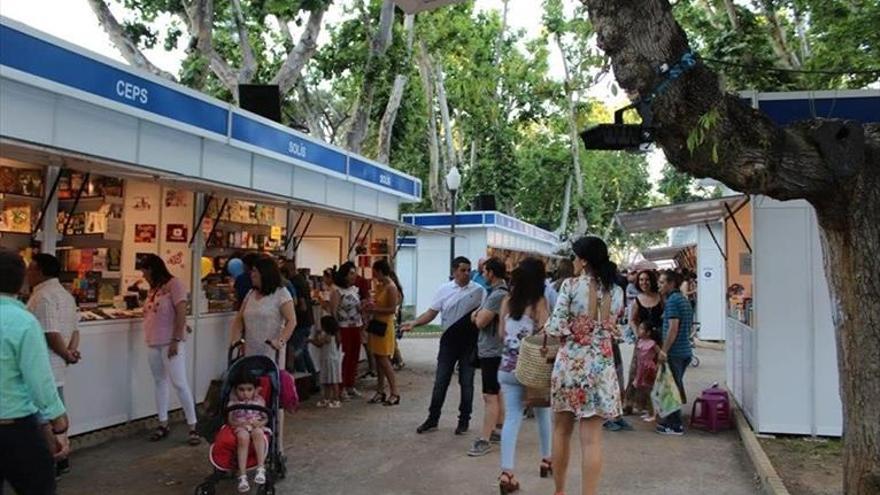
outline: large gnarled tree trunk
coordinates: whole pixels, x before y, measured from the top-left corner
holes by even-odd
[[[844,418],[845,493],[852,495],[880,494],[880,306],[880,257],[876,256],[880,241],[880,124],[862,124],[852,121],[816,119],[780,129],[765,115],[741,103],[736,96],[723,93],[717,75],[700,62],[653,102],[654,123],[658,128],[656,139],[675,168],[699,177],[712,177],[738,191],[769,196],[780,200],[807,199],[815,208],[821,232],[825,267],[831,290],[833,319],[836,328],[841,395]],[[674,64],[689,48],[687,36],[674,20],[668,0],[584,0],[602,48],[610,56],[618,83],[633,96],[650,94],[661,80],[657,69],[664,64]],[[687,137],[698,126],[701,115],[717,114],[716,123],[705,130],[704,142],[692,152],[687,148]]]

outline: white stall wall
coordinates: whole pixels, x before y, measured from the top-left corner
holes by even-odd
[[[417,248],[407,246],[401,248],[397,254],[395,262],[395,268],[404,293],[404,306],[416,306],[418,298],[416,271]]]
[[[697,273],[698,277],[697,308],[696,320],[701,323],[700,338],[704,340],[724,340],[726,327],[726,277],[725,262],[706,225],[701,225],[697,230]],[[725,246],[724,231],[724,224],[719,222],[709,226],[721,246]]]
[[[757,430],[762,432],[800,434],[840,435],[842,431],[841,405],[838,386],[838,374],[827,284],[823,268],[815,216],[812,207],[803,201],[781,202],[758,196],[754,201],[755,320],[757,363]]]

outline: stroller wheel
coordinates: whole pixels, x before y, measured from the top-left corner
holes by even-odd
[[[214,484],[205,482],[199,485],[195,488],[194,495],[215,495],[215,488]]]

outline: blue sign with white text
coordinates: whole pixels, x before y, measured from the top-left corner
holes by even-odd
[[[305,139],[292,132],[286,132],[270,125],[234,112],[232,120],[232,128],[231,137],[239,141],[311,164],[321,168],[342,174],[346,174],[346,154],[313,141]]]
[[[418,181],[382,167],[377,166],[352,155],[349,162],[349,176],[356,178],[405,194],[418,197],[420,194],[418,187]]]
[[[208,102],[117,68],[3,25],[0,30],[0,64],[119,103],[142,110],[224,136],[227,132],[227,121],[228,111],[226,107]]]

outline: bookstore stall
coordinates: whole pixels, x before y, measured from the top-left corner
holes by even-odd
[[[225,269],[229,260],[253,251],[284,260],[296,259],[297,268],[308,276],[316,297],[323,269],[355,260],[361,275],[370,279],[374,260],[392,256],[398,228],[415,229],[398,221],[400,204],[421,200],[420,180],[314,139],[259,116],[95,54],[5,18],[0,18],[0,213],[0,246],[17,250],[28,260],[36,251],[56,254],[63,265],[62,281],[79,305],[82,362],[68,368],[65,393],[74,435],[154,415],[153,387],[141,326],[142,306],[149,287],[135,268],[138,258],[147,253],[159,254],[190,292],[186,353],[190,382],[198,403],[203,399],[209,383],[225,369],[229,330],[234,313],[233,283]]]
[[[496,256],[506,262],[508,269],[513,269],[525,256],[534,256],[544,260],[549,270],[553,268],[560,245],[558,237],[553,233],[508,215],[495,211],[466,211],[455,214],[455,255],[469,257],[475,270],[480,258]],[[396,265],[407,299],[406,306],[415,306],[415,314],[420,314],[428,308],[439,285],[450,278],[450,239],[447,234],[451,226],[451,217],[449,213],[404,214],[402,219],[405,224],[424,229],[414,235],[398,239],[400,249]]]
[[[831,310],[831,300],[823,263],[819,229],[813,208],[806,200],[780,201],[752,194],[741,208],[732,208],[713,232],[721,247],[723,265],[714,265],[712,275],[723,279],[727,386],[754,430],[761,433],[833,436],[842,435],[842,412],[839,390],[836,342]],[[875,123],[880,117],[880,90],[856,90],[777,93],[742,92],[743,102],[760,109],[781,125],[818,115]],[[698,241],[697,262],[704,253]],[[704,285],[703,274],[699,272],[699,285]],[[703,225],[700,231],[709,232],[702,223],[691,221]]]

